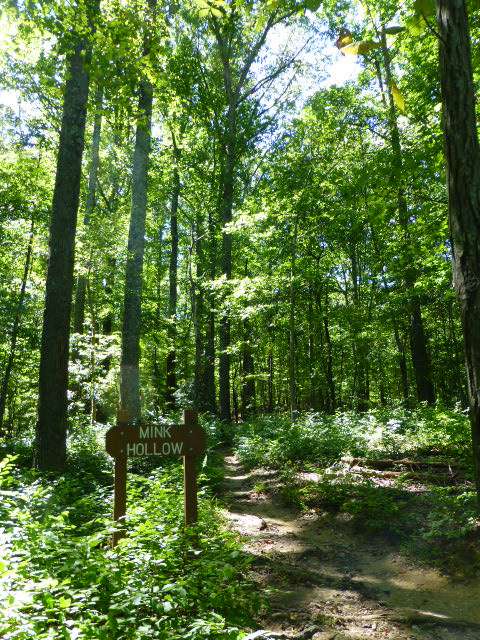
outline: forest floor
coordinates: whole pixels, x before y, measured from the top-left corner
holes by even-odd
[[[480,640],[480,579],[454,580],[422,562],[416,563],[393,541],[379,535],[366,535],[354,530],[344,514],[329,514],[316,510],[304,512],[285,506],[278,493],[279,478],[276,471],[261,469],[246,472],[234,454],[226,452],[223,491],[226,517],[232,529],[241,534],[245,550],[254,556],[252,576],[268,599],[268,610],[259,614],[257,622],[259,631],[250,636],[259,640],[294,638],[298,640]]]

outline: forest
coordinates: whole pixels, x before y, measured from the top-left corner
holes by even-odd
[[[480,640],[480,154],[476,93],[480,86],[480,2],[471,0],[0,0],[0,637],[9,640]]]

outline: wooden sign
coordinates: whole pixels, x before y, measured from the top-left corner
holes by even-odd
[[[182,456],[184,461],[184,513],[186,527],[197,521],[198,514],[197,499],[196,459],[205,452],[206,444],[206,433],[198,424],[198,413],[187,409],[184,413],[184,425],[158,425],[150,423],[143,423],[133,426],[119,416],[116,426],[106,432],[106,450],[115,460],[114,505],[114,518],[116,522],[126,515],[126,496],[127,458],[135,456]],[[122,533],[116,532],[113,538],[113,546],[117,543]]]

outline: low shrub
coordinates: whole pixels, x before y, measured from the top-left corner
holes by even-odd
[[[320,509],[334,514],[342,512],[351,516],[352,524],[359,530],[374,533],[381,532],[398,533],[406,502],[405,497],[401,491],[377,487],[367,478],[353,474],[338,475],[333,469],[328,469],[320,475],[319,480],[311,481],[303,481],[297,475],[287,471],[282,473],[282,483],[281,494],[284,501],[288,504],[304,510],[313,509]]]
[[[426,519],[422,535],[425,540],[430,540],[434,539],[447,541],[476,536],[480,541],[480,519],[477,509],[477,498],[474,491],[463,491],[459,493],[455,487],[432,487],[430,491],[429,500],[431,507]]]
[[[449,410],[423,406],[413,411],[402,408],[376,409],[366,413],[344,412],[331,415],[315,413],[302,413],[294,423],[285,414],[259,417],[242,426],[235,437],[235,447],[240,460],[246,467],[263,466],[281,468],[288,464],[326,466],[346,455],[375,458],[388,457],[395,458],[432,456],[458,460],[467,467],[471,467],[471,434],[467,416],[461,410]]]
[[[241,550],[234,536],[226,530],[213,500],[203,487],[200,498],[200,520],[196,528],[185,531],[183,525],[181,464],[172,462],[152,471],[148,477],[131,474],[129,478],[129,508],[126,526],[128,533],[113,551],[108,544],[113,530],[109,517],[111,510],[111,484],[107,485],[100,465],[98,476],[71,470],[62,477],[46,477],[19,467],[13,457],[6,457],[0,466],[1,516],[0,543],[0,637],[10,640],[42,639],[163,640],[218,638],[233,640],[242,636],[240,629],[261,605],[248,579],[249,559]]]

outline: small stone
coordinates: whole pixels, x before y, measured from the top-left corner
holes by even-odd
[[[282,633],[266,630],[258,630],[246,636],[243,640],[288,640],[288,636]]]
[[[336,637],[336,633],[333,631],[322,631],[315,633],[311,640],[332,640]]]

